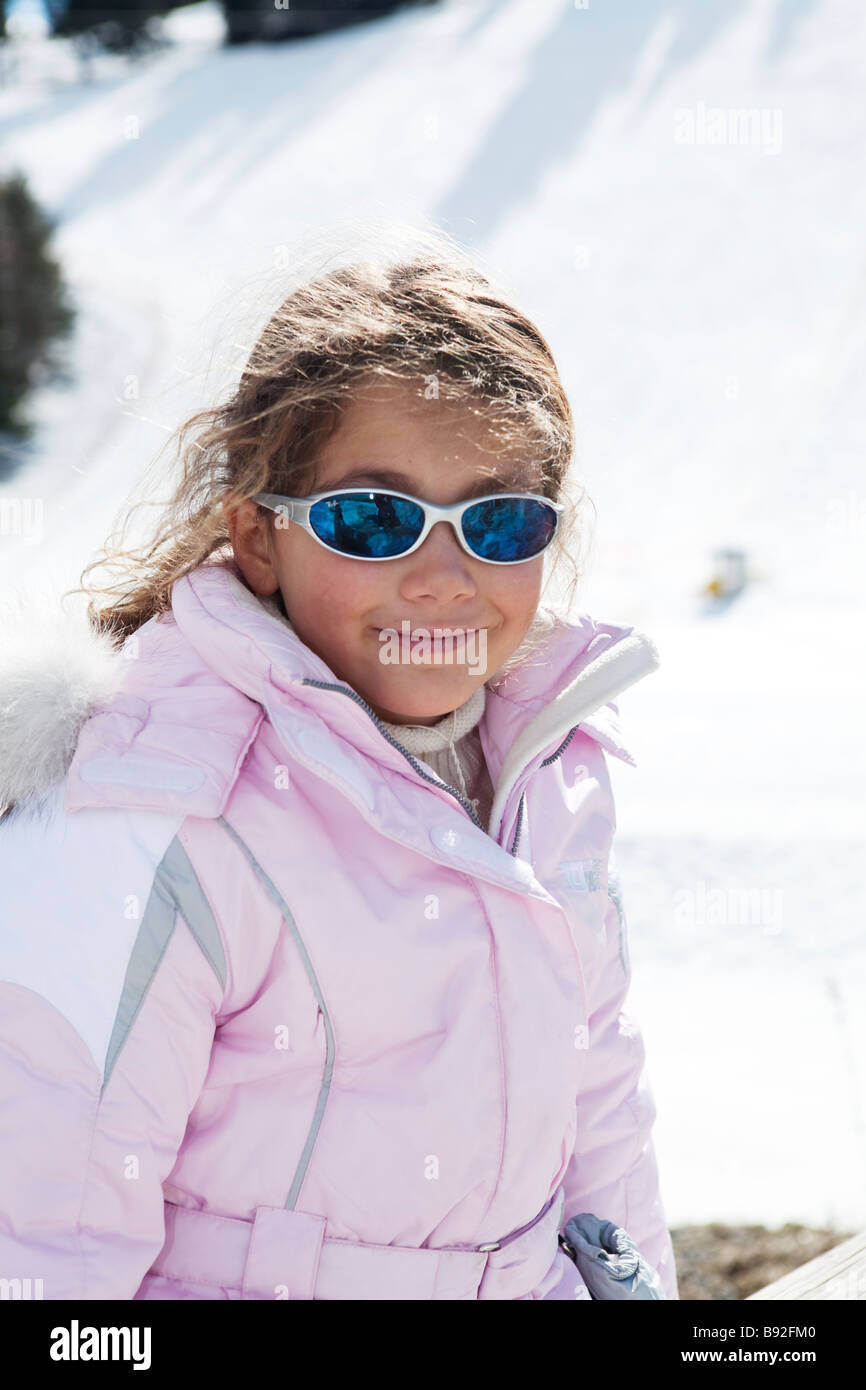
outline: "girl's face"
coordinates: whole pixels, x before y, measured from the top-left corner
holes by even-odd
[[[246,498],[227,518],[235,557],[250,588],[266,596],[280,590],[287,615],[299,637],[387,723],[433,724],[465,702],[479,685],[493,678],[522,641],[536,613],[542,585],[543,555],[516,565],[491,565],[466,553],[448,522],[435,523],[422,545],[410,555],[373,563],[331,552],[294,522],[280,527],[275,513],[260,518],[255,503]],[[540,492],[540,481],[531,456],[504,456],[482,447],[484,428],[478,417],[410,396],[393,384],[378,385],[355,395],[337,431],[317,454],[314,491],[379,484],[441,506],[468,499],[476,486],[488,493],[511,490]],[[411,659],[412,642],[392,641],[390,660],[379,633],[384,628],[400,637],[405,619],[410,634],[421,628],[430,634],[429,657],[418,664]],[[467,641],[449,643],[446,637],[438,648],[433,640],[436,628],[465,629]]]

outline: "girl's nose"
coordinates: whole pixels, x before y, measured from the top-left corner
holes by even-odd
[[[426,539],[415,554],[422,555],[426,550],[428,558],[447,559],[459,560],[464,566],[469,557],[463,547],[453,524],[443,520],[434,523]]]
[[[440,598],[448,599],[457,595],[475,592],[477,585],[469,563],[469,557],[462,547],[450,523],[442,521],[435,523],[422,545],[406,559],[403,581],[416,599],[422,592],[434,592]]]

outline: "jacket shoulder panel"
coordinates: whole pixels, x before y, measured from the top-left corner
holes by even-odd
[[[118,1050],[117,1021],[131,1002],[130,991],[143,965],[142,941],[150,952],[158,939],[141,928],[154,925],[153,895],[166,892],[158,880],[158,871],[184,818],[153,811],[101,809],[70,813],[63,808],[65,778],[44,795],[37,808],[19,804],[0,825],[0,874],[5,892],[0,944],[3,979],[35,992],[51,1003],[81,1037],[103,1076]]]

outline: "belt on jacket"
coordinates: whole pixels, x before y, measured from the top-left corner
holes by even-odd
[[[297,1210],[264,1206],[257,1208],[252,1221],[224,1216],[165,1202],[165,1243],[148,1273],[171,1279],[239,1290],[243,1299],[386,1299],[524,1299],[542,1280],[556,1258],[565,1196],[560,1186],[533,1220],[499,1241],[468,1248],[421,1248],[371,1244],[326,1236],[326,1218]]]

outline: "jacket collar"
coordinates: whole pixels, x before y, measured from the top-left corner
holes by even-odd
[[[513,789],[530,765],[552,752],[577,724],[613,755],[634,766],[636,761],[621,739],[616,697],[659,665],[658,649],[648,636],[632,627],[601,623],[584,613],[569,621],[544,608],[538,623],[546,637],[501,680],[491,682],[479,730],[495,793],[489,828],[492,835]],[[233,561],[223,565],[202,567],[174,585],[173,610],[181,631],[217,671],[268,709],[273,698],[264,677],[320,715],[334,732],[346,736],[369,755],[405,774],[408,766],[402,754],[383,738],[374,721],[356,702],[333,697],[331,686],[346,686],[277,613],[276,605],[263,604],[245,585]],[[238,663],[239,620],[243,616],[245,662]]]
[[[616,697],[660,665],[656,647],[645,634],[629,627],[597,623],[583,614],[575,623],[558,622],[539,660],[562,669],[547,683],[546,695],[531,697],[532,709],[540,703],[540,708],[526,715],[528,700],[519,693],[527,685],[527,672],[518,666],[513,682],[507,679],[501,689],[492,692],[486,727],[485,753],[490,740],[498,738],[498,771],[494,782],[495,794],[489,820],[490,833],[496,836],[509,799],[531,766],[554,754],[573,728],[579,726],[611,754],[634,766],[635,758],[622,742]],[[516,701],[521,713],[511,720],[499,713],[502,701]],[[502,734],[510,728],[512,738],[503,746]]]
[[[65,807],[120,805],[212,816],[221,815],[246,754],[266,713],[278,729],[292,731],[311,724],[316,735],[325,730],[342,745],[334,761],[338,773],[371,757],[403,775],[418,776],[401,752],[389,743],[361,703],[335,691],[348,688],[272,609],[248,590],[233,562],[205,565],[175,582],[170,619],[151,620],[114,652],[107,637],[94,635],[84,617],[55,614],[34,623],[32,614],[22,614],[18,642],[6,643],[0,662],[0,707],[5,713],[0,741],[0,806],[42,793],[53,781],[69,772]],[[616,757],[635,763],[621,739],[615,697],[660,663],[652,641],[634,628],[597,622],[584,613],[567,622],[544,610],[547,635],[542,647],[490,685],[479,731],[496,793],[490,832],[525,773],[544,755],[553,752],[577,723]]]

